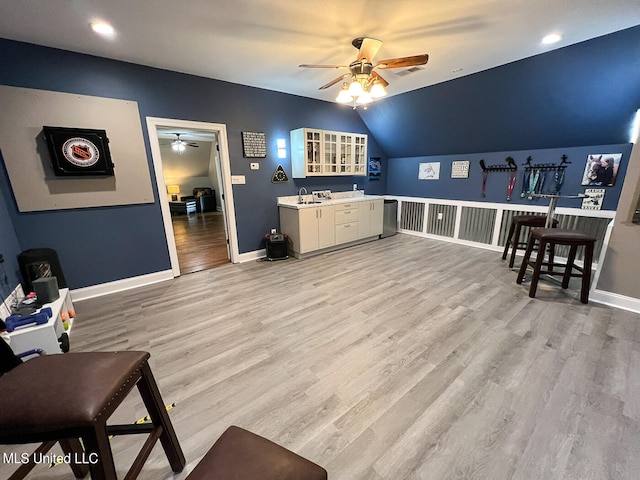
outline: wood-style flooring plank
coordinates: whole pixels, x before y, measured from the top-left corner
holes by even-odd
[[[516,285],[516,273],[494,252],[402,234],[308,259],[223,265],[157,284],[76,303],[77,316],[71,335],[71,350],[141,349],[151,352],[150,363],[166,403],[177,403],[169,413],[189,463],[184,473],[173,475],[160,447],[155,448],[139,478],[182,480],[231,423],[261,434],[328,468],[330,480],[523,479],[640,479],[640,315],[600,305],[579,303],[579,282],[574,278],[566,292],[554,283],[541,284],[537,298],[528,298],[528,285]],[[117,470],[122,476],[134,459],[139,440],[118,436],[112,441]],[[131,422],[146,415],[141,401],[133,394],[116,413],[117,421]],[[52,479],[70,478],[69,468],[38,466],[33,478]],[[0,464],[0,478],[6,478],[12,466]],[[0,446],[1,452],[24,451],[24,447]]]

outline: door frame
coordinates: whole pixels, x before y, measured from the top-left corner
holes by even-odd
[[[172,270],[174,278],[180,276],[180,270],[174,232],[172,223],[168,197],[162,193],[166,190],[157,128],[181,128],[202,130],[217,133],[220,159],[222,183],[223,209],[228,239],[228,250],[231,263],[239,263],[239,256],[232,184],[226,125],[222,124],[153,117],[146,117],[147,127],[160,203]]]

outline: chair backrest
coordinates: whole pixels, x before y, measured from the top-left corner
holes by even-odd
[[[11,348],[4,340],[0,338],[0,376],[9,371],[17,366],[23,362],[18,356],[17,357]]]

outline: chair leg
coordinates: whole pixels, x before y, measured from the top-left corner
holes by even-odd
[[[533,273],[529,291],[529,297],[534,298],[536,293],[538,283],[541,269],[544,259],[546,250],[547,242],[541,239],[540,241]]]
[[[593,257],[594,243],[590,243],[585,246],[585,250],[583,262],[582,287],[581,285],[581,303],[588,304],[588,299],[590,286],[591,276],[591,268]]]
[[[162,426],[162,432],[160,436],[160,440],[170,465],[174,472],[181,472],[186,464],[186,460],[173,427],[154,378],[148,363],[145,363],[141,368],[141,378],[137,385],[150,417],[155,426]]]
[[[527,268],[529,264],[530,257],[534,247],[535,242],[535,238],[530,234],[528,241],[527,246],[524,257],[522,261],[516,281],[517,284],[522,284]]]
[[[94,429],[87,429],[83,434],[81,438],[85,448],[85,454],[90,464],[89,467],[92,480],[112,480],[117,478],[115,465],[105,423],[95,424]]]
[[[83,458],[84,450],[78,438],[75,438],[71,439],[60,440],[59,442],[62,449],[65,454],[69,454],[71,459],[70,467],[76,479],[77,478],[84,478],[89,473],[89,469],[88,465],[76,463],[77,459]]]
[[[514,234],[512,240],[512,249],[510,258],[509,263],[509,268],[513,268],[515,260],[517,248],[520,241],[520,237],[522,224],[518,223],[515,227]]]
[[[511,240],[513,236],[515,226],[515,222],[512,220],[506,240],[505,245],[505,247],[502,256],[502,260],[506,259],[510,245],[511,245]]]
[[[574,263],[577,250],[577,245],[571,245],[570,247],[569,254],[566,265],[565,270],[563,277],[562,286],[563,290],[568,288],[572,272],[574,267]]]

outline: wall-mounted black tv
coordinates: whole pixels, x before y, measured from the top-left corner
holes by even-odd
[[[60,176],[114,176],[114,165],[111,159],[109,147],[109,141],[105,130],[44,126],[43,130],[51,157],[51,162],[55,175]]]

